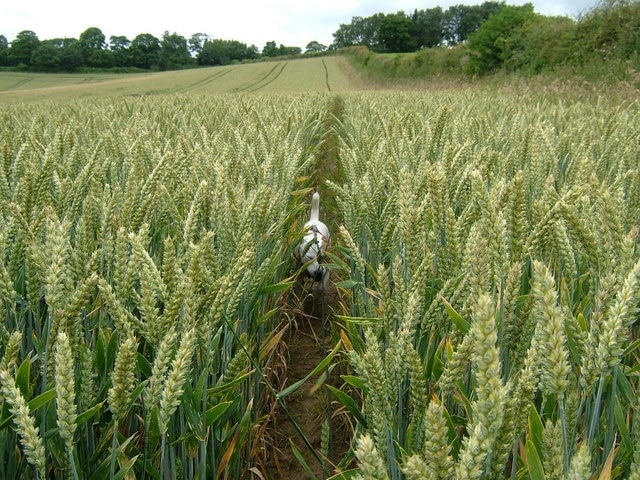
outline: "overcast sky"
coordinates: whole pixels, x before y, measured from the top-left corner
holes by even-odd
[[[215,38],[239,41],[262,49],[267,41],[274,41],[279,45],[305,47],[310,41],[315,40],[328,46],[333,42],[333,35],[341,23],[350,23],[353,16],[368,16],[378,13],[394,13],[400,10],[410,13],[415,9],[425,9],[440,6],[445,9],[452,5],[467,4],[480,4],[484,1],[454,0],[235,0],[228,1],[194,0],[164,2],[156,0],[106,0],[98,1],[76,0],[1,0],[0,5],[0,32],[10,43],[22,30],[32,30],[40,40],[68,37],[78,38],[83,31],[90,27],[100,28],[108,42],[111,35],[125,36],[130,40],[142,33],[149,33],[159,38],[167,31],[189,38],[195,33],[203,33]],[[592,9],[599,0],[506,0],[507,5],[519,5],[532,2],[536,12],[546,15],[566,15],[575,17]]]

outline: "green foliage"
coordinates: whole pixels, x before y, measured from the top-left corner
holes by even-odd
[[[35,32],[27,30],[20,32],[12,42],[8,51],[7,58],[9,65],[23,65],[27,66],[31,65],[31,57],[34,51],[38,48],[40,41]]]
[[[172,70],[183,69],[199,65],[226,65],[231,63],[260,58],[260,53],[254,45],[249,46],[235,40],[209,39],[205,34],[195,34],[188,40],[181,35],[165,31],[160,39],[149,33],[138,34],[131,42],[126,36],[111,36],[108,47],[101,29],[92,26],[81,33],[80,38],[57,38],[40,41],[33,31],[21,31],[10,44],[0,42],[0,66],[5,66],[40,72],[74,72],[94,70],[123,70],[133,67],[146,70]],[[263,55],[267,57],[299,55],[302,50],[298,47],[277,46],[273,41],[273,49],[268,45]],[[317,53],[327,49],[318,44],[312,50]]]
[[[610,59],[631,59],[637,69],[638,63],[638,55],[640,51],[640,38],[637,33],[640,28],[640,2],[636,0],[602,0],[596,7],[589,12],[578,22],[575,34],[574,45],[576,49],[573,56],[576,61],[582,64],[589,62]]]
[[[333,45],[337,48],[341,48],[353,46],[363,46],[369,48],[374,48],[378,42],[378,33],[380,24],[384,14],[378,13],[368,17],[353,17],[349,24],[341,24],[337,31],[333,33],[334,40]]]
[[[635,81],[633,72],[639,68],[638,55],[640,48],[637,33],[640,26],[640,4],[637,0],[611,1],[601,2],[594,8],[576,21],[563,17],[547,17],[539,16],[514,31],[507,40],[504,52],[504,67],[509,71],[519,71],[529,75],[551,70],[560,71],[572,69],[590,78],[602,77]]]
[[[202,48],[198,55],[198,63],[201,65],[224,65],[248,59],[254,59],[258,57],[257,49],[253,46],[248,48],[246,44],[234,40],[206,39]]]
[[[416,47],[423,48],[429,48],[438,46],[442,42],[444,19],[444,13],[441,7],[437,7],[423,10],[415,10],[412,16],[412,20],[415,26],[415,33]]]
[[[451,46],[464,42],[486,20],[505,6],[505,2],[487,1],[479,5],[454,5],[444,11],[439,7],[423,10],[416,9],[410,16],[402,11],[392,14],[377,13],[368,17],[353,17],[350,24],[342,24],[334,34],[333,48],[341,48],[353,46],[365,46],[375,51],[388,52],[410,52],[420,48],[441,46],[445,44]]]
[[[443,35],[444,43],[450,46],[459,44],[469,39],[470,35],[477,31],[484,22],[493,15],[499,12],[505,6],[505,2],[499,1],[486,1],[479,5],[468,5],[460,4],[450,7],[445,14],[443,29]]]
[[[194,65],[194,60],[191,56],[186,39],[182,36],[175,33],[171,34],[165,30],[160,43],[161,48],[160,61],[159,65],[161,70],[174,70],[180,68],[185,68]]]
[[[479,29],[470,35],[467,45],[470,55],[467,70],[473,74],[485,74],[501,67],[506,59],[505,50],[508,39],[515,31],[533,20],[535,16],[532,3],[521,6],[506,6],[490,17],[481,25]]]
[[[138,35],[132,40],[129,53],[131,56],[131,61],[133,65],[141,68],[148,69],[157,68],[161,49],[159,40],[153,35],[147,33]]]
[[[517,71],[526,74],[536,74],[567,63],[572,54],[571,46],[575,28],[575,21],[567,17],[549,17],[538,15],[520,27],[515,29],[505,42],[503,51],[504,67],[509,72]]]
[[[384,16],[380,22],[378,33],[378,42],[382,51],[392,53],[413,51],[416,47],[416,42],[413,36],[413,24],[412,20],[403,14],[390,14]]]
[[[439,76],[461,77],[465,75],[464,68],[466,60],[466,52],[462,46],[452,47],[426,48],[414,53],[394,54],[385,54],[375,53],[364,47],[351,47],[343,49],[343,53],[367,74],[376,79],[381,81],[397,78],[404,78],[427,79]]]
[[[297,55],[301,53],[301,49],[298,47],[288,47],[281,44],[278,48],[275,41],[268,41],[263,48],[262,52],[262,56],[266,57],[270,57],[287,56]]]
[[[326,51],[328,48],[327,46],[322,44],[317,41],[311,41],[306,45],[305,49],[305,53],[318,54]]]
[[[80,34],[79,39],[79,43],[83,57],[83,62],[86,66],[97,68],[110,66],[108,56],[109,54],[105,51],[106,47],[105,36],[99,28],[95,27],[90,27]]]

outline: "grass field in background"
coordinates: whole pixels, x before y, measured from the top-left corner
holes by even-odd
[[[255,93],[340,92],[354,88],[345,70],[345,60],[341,57],[323,57],[203,68],[178,71],[134,74],[56,74],[0,72],[0,103],[13,102],[66,101],[82,98],[97,98],[113,96],[157,95],[177,93]]]

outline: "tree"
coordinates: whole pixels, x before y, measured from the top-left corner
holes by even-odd
[[[83,66],[83,53],[79,41],[74,38],[54,38],[56,39],[45,40],[41,41],[39,46],[33,53],[32,58],[33,68],[39,71],[65,71],[72,72],[78,67]]]
[[[249,47],[245,44],[235,40],[230,40],[215,39],[211,40],[206,40],[198,57],[198,63],[201,65],[226,65],[230,63],[247,59],[257,58],[258,54],[256,47],[254,46]]]
[[[97,27],[90,27],[80,34],[79,40],[83,48],[84,48],[90,51],[93,50],[103,50],[106,46],[104,33]]]
[[[56,46],[54,41],[45,40],[45,41],[40,42],[39,46],[33,51],[31,59],[32,65],[37,71],[55,71],[60,68],[61,56],[60,47]]]
[[[206,66],[221,65],[225,64],[224,62],[226,51],[224,41],[220,39],[205,40],[202,48],[197,57],[198,64]]]
[[[73,72],[78,67],[83,66],[83,56],[82,47],[78,39],[72,38],[65,38],[61,40],[60,50],[60,68],[65,71]]]
[[[106,46],[105,37],[103,33],[99,28],[95,27],[90,27],[80,34],[79,41],[83,49],[89,52],[96,50],[101,50],[107,47]]]
[[[189,52],[187,41],[184,37],[175,33],[171,34],[167,31],[165,31],[160,44],[160,70],[170,70],[182,68],[193,63],[193,60]]]
[[[546,69],[551,69],[570,60],[575,52],[571,47],[576,25],[575,21],[568,17],[552,17],[537,15],[533,20],[514,30],[505,43],[503,51],[503,61],[505,69],[511,71],[518,70],[535,75]]]
[[[40,41],[37,36],[33,31],[26,30],[18,33],[15,39],[11,43],[8,53],[8,64],[14,66],[24,65],[25,66],[31,66],[31,58],[34,51],[38,48]]]
[[[415,10],[412,19],[414,26],[414,36],[417,48],[431,48],[440,45],[444,40],[444,13],[441,7],[436,7],[424,10]]]
[[[469,36],[467,47],[471,54],[468,66],[470,73],[479,74],[485,74],[502,66],[505,59],[505,47],[508,43],[509,37],[519,28],[536,18],[533,6],[530,2],[522,6],[505,6],[496,14],[488,18],[476,32]]]
[[[316,41],[311,41],[306,45],[305,49],[305,53],[319,53],[324,52],[328,49],[327,48],[326,46]]]
[[[95,27],[90,27],[80,34],[79,40],[84,59],[84,64],[91,67],[101,68],[110,67],[109,55],[106,48],[105,36],[99,28]]]
[[[371,48],[375,48],[378,44],[378,36],[380,23],[386,14],[378,13],[368,17],[352,17],[351,24],[341,24],[338,30],[333,34],[334,40],[333,44],[334,48],[341,48],[356,45],[362,45]]]
[[[191,36],[188,42],[188,48],[190,53],[196,58],[201,52],[205,43],[209,38],[207,34],[201,33],[196,33]]]
[[[7,39],[4,35],[0,35],[0,66],[2,66],[7,65],[8,61],[8,56],[9,44]]]
[[[632,59],[633,64],[637,66],[637,59],[640,53],[640,2],[636,0],[600,0],[594,8],[581,17],[576,27],[572,56],[573,60],[580,64],[584,64],[596,60],[616,58],[626,61]]]
[[[483,22],[487,20],[492,15],[498,12],[505,6],[504,2],[487,1],[480,5],[475,5],[471,6],[465,5],[458,5],[450,7],[445,13],[444,20],[444,38],[447,44],[454,45],[461,43],[467,40],[471,34],[479,29]]]
[[[126,67],[131,65],[131,54],[130,49],[131,41],[125,36],[110,36],[109,49],[111,53],[113,66],[122,67]]]
[[[294,47],[286,46],[282,44],[281,43],[278,49],[278,55],[281,56],[291,56],[298,55],[302,52],[300,47]]]
[[[353,18],[351,24],[340,24],[339,28],[333,34],[333,44],[334,48],[342,48],[350,46],[356,45],[353,21]]]
[[[402,12],[397,13],[384,16],[381,20],[379,25],[378,38],[379,48],[383,51],[393,53],[416,51],[416,42],[413,33],[413,21]]]
[[[265,45],[262,50],[262,56],[269,57],[275,57],[279,55],[279,50],[277,46],[275,41],[268,41]]]
[[[147,33],[137,35],[132,41],[130,47],[131,53],[131,57],[133,65],[140,68],[147,69],[158,68],[160,51],[160,44],[158,39],[151,34]]]

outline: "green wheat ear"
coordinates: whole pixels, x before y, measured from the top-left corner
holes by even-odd
[[[134,366],[136,361],[136,355],[138,344],[133,338],[128,336],[124,340],[120,345],[118,353],[116,357],[114,369],[111,376],[111,386],[108,391],[107,396],[109,407],[116,421],[121,422],[128,412],[129,402],[129,396],[133,391],[135,384],[135,369],[131,367]]]
[[[15,365],[18,360],[19,351],[22,340],[22,334],[19,330],[15,330],[10,334],[8,339],[4,350],[4,354],[0,362],[0,370],[12,371]]]
[[[488,295],[480,295],[473,309],[473,316],[474,320],[468,335],[473,339],[472,364],[477,384],[476,389],[476,399],[473,405],[473,422],[470,426],[471,430],[469,435],[463,442],[463,446],[456,469],[457,478],[477,478],[482,472],[491,468],[491,455],[503,424],[507,390],[503,382],[501,375],[500,352],[497,343],[497,326],[495,320],[496,308],[491,299]]]
[[[565,478],[568,480],[588,480],[592,478],[591,461],[591,457],[588,446],[584,443],[579,446],[572,459],[569,470]],[[632,472],[628,480],[636,480],[636,478],[640,472],[632,467]]]
[[[373,440],[367,433],[358,438],[357,442],[357,446],[354,453],[358,460],[362,478],[365,480],[387,480],[388,477],[385,464],[376,447]]]
[[[402,469],[403,472],[409,480],[419,480],[429,478],[435,478],[434,473],[420,457],[419,455],[414,454],[409,457],[405,462]]]
[[[13,417],[13,421],[28,463],[32,465],[37,471],[41,478],[45,478],[46,459],[44,443],[39,434],[39,428],[35,425],[35,421],[23,396],[15,384],[14,380],[6,369],[0,369],[0,391]]]
[[[446,422],[445,409],[441,402],[436,400],[432,400],[427,408],[425,419],[424,459],[426,470],[429,474],[426,478],[433,478],[437,480],[453,480],[455,472],[454,469],[455,465],[454,460],[451,454],[451,448],[449,444],[449,431]]]
[[[570,369],[564,326],[564,320],[562,311],[558,305],[558,300],[554,281],[550,271],[542,262],[534,261],[532,294],[535,300],[533,315],[537,322],[534,341],[540,355],[541,365],[540,389],[545,393],[555,395],[558,399],[562,399],[569,382],[568,376]]]
[[[558,85],[520,79],[498,88],[493,80],[408,91],[391,90],[307,95],[209,95],[204,91],[222,85],[237,89],[239,69],[150,77],[139,84],[156,93],[176,88],[175,78],[198,78],[187,87],[200,92],[118,97],[62,100],[39,104],[32,89],[20,90],[27,103],[12,103],[16,90],[0,97],[0,423],[1,471],[6,478],[67,476],[99,478],[110,477],[199,478],[270,476],[261,468],[269,459],[273,387],[291,318],[299,315],[286,296],[293,290],[289,261],[294,227],[304,220],[301,198],[313,187],[321,190],[336,233],[330,254],[336,295],[321,332],[335,345],[339,335],[350,350],[326,367],[343,392],[336,390],[355,441],[338,466],[359,461],[359,478],[542,478],[589,479],[597,474],[640,479],[640,423],[637,419],[637,318],[639,276],[640,174],[637,149],[640,117],[623,84],[602,92],[597,81]],[[370,62],[390,62],[400,75],[406,63],[437,59],[445,51],[432,50],[394,57],[370,55]],[[314,439],[322,453],[335,452],[329,415]],[[79,87],[91,94],[123,83],[98,82]],[[282,61],[264,80],[299,67]],[[338,172],[325,172],[325,163],[337,165]],[[283,87],[282,75],[267,86]],[[600,8],[586,21],[599,21]]]
[[[60,436],[63,440],[68,451],[73,450],[74,437],[77,415],[75,384],[75,368],[72,349],[68,337],[64,331],[60,331],[56,342],[55,361],[55,377],[57,422]]]
[[[160,430],[162,434],[166,433],[168,426],[169,419],[180,405],[180,399],[184,390],[184,384],[187,379],[191,364],[191,358],[194,354],[195,334],[195,329],[191,328],[182,338],[178,350],[174,359],[171,364],[171,369],[168,374],[164,384],[164,388],[160,397],[159,408]]]

